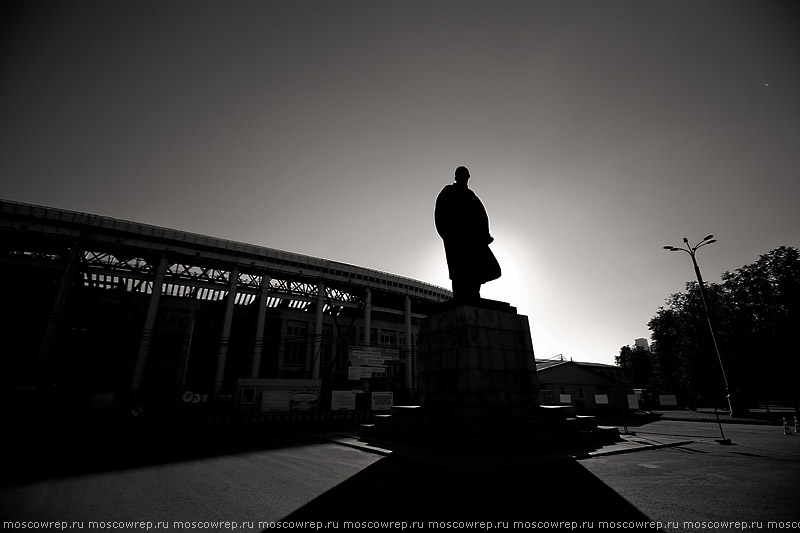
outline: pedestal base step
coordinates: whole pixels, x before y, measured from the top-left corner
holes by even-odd
[[[612,442],[620,440],[619,432],[616,427],[599,426],[594,416],[562,416],[569,411],[536,409],[527,418],[449,418],[433,415],[418,406],[392,407],[392,415],[376,415],[372,424],[360,425],[359,437],[363,439],[374,439],[425,442],[430,444],[475,443],[482,445],[498,444],[504,446],[515,444],[524,445],[550,443],[568,444],[572,442]]]

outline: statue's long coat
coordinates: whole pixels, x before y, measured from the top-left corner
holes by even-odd
[[[437,197],[434,216],[437,231],[443,240],[448,267],[450,280],[469,280],[484,283],[499,278],[501,274],[500,267],[488,244],[494,239],[490,236],[488,216],[484,206],[474,192],[465,186],[452,184],[444,187]]]

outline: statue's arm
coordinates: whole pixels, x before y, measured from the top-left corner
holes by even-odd
[[[477,204],[479,205],[479,209],[477,211],[480,215],[480,219],[481,221],[480,226],[482,235],[481,236],[481,240],[484,240],[488,244],[492,243],[494,240],[490,233],[489,222],[488,215],[484,205],[476,195]]]

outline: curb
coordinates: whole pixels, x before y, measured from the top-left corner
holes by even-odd
[[[780,417],[776,415],[768,417],[732,417],[726,413],[718,413],[719,420],[713,413],[701,412],[694,412],[694,416],[688,416],[687,411],[665,411],[652,413],[658,417],[648,422],[670,421],[683,422],[714,423],[744,425],[781,425]]]
[[[694,443],[694,440],[682,440],[668,443],[648,444],[637,445],[621,448],[605,450],[601,450],[573,455],[566,454],[562,457],[578,460],[583,460],[598,457],[617,455],[644,451],[689,445]],[[388,456],[392,454],[392,450],[366,444],[357,440],[355,437],[341,436],[308,435],[318,440],[347,447],[382,456]]]
[[[601,450],[573,456],[570,456],[577,460],[592,459],[590,458],[631,453],[643,451],[659,449],[682,446],[694,443],[696,441],[690,440],[683,441],[678,441],[670,443],[655,444],[649,445],[640,445],[623,448],[609,450],[605,451]]]
[[[359,441],[354,437],[338,436],[334,436],[314,435],[312,434],[308,436],[321,441],[339,445],[350,448],[355,449],[382,456],[390,456],[394,451],[366,444]],[[352,441],[346,439],[353,439]]]

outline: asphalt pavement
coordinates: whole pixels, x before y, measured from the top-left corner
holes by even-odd
[[[728,531],[752,530],[769,531],[799,530],[800,525],[800,435],[792,431],[787,435],[781,426],[732,423],[724,425],[725,435],[731,439],[731,445],[722,445],[711,439],[698,439],[688,444],[627,455],[597,457],[580,462],[585,469],[649,518],[662,524],[663,531],[676,532]]]
[[[21,522],[62,521],[72,530],[90,529],[113,531],[156,529],[175,531],[264,531],[280,524],[346,528],[392,529],[390,521],[409,526],[431,522],[457,529],[470,523],[477,529],[504,527],[520,529],[548,526],[552,530],[609,526],[655,526],[663,531],[734,531],[738,528],[705,528],[704,521],[720,526],[723,521],[745,521],[766,530],[769,520],[789,524],[800,519],[796,497],[800,492],[800,435],[785,435],[779,425],[724,424],[731,445],[721,445],[712,438],[687,438],[682,435],[626,434],[616,443],[562,443],[558,446],[533,450],[500,442],[481,448],[359,439],[353,428],[262,435],[244,440],[240,435],[187,435],[185,440],[159,442],[150,436],[121,444],[114,439],[73,442],[55,439],[41,452],[30,449],[14,458],[6,455],[0,497],[3,521]]]

